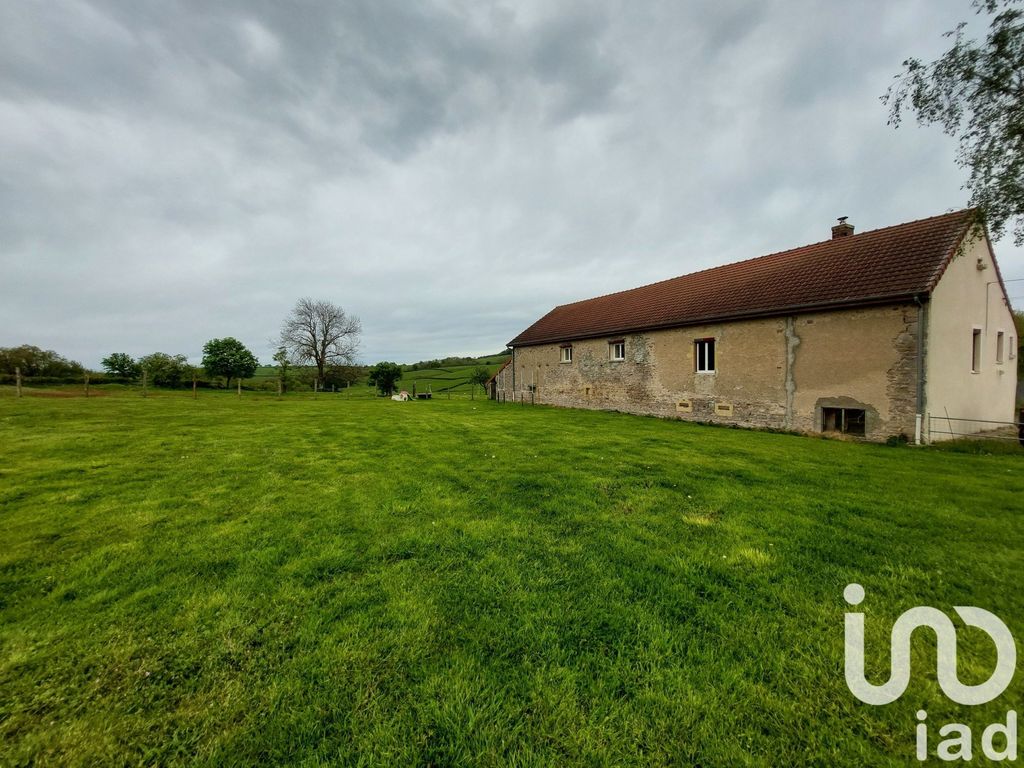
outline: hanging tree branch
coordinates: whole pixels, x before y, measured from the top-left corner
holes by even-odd
[[[976,13],[990,15],[989,33],[981,43],[966,37],[964,21],[945,35],[953,40],[952,47],[936,60],[927,64],[913,57],[903,61],[904,70],[881,99],[890,109],[888,123],[899,128],[905,112],[913,112],[920,125],[939,124],[945,133],[958,139],[956,163],[970,174],[964,186],[971,194],[970,204],[977,209],[977,222],[987,224],[994,238],[1000,237],[1009,225],[1017,245],[1024,244],[1024,11],[1019,0],[973,0]]]

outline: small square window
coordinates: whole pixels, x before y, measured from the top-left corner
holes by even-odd
[[[615,341],[609,342],[610,360],[615,361],[625,361],[625,344],[624,340],[617,340]]]
[[[996,341],[996,364],[1003,364],[1005,351],[1005,335],[1003,331],[998,331]]]
[[[982,343],[982,333],[981,329],[975,328],[972,332],[972,346],[971,369],[972,373],[978,373],[981,369]]]
[[[713,372],[716,370],[715,349],[715,340],[712,338],[695,340],[695,350],[696,372]]]
[[[572,363],[572,345],[561,346],[560,359],[560,363]]]

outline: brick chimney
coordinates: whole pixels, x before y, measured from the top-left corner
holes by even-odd
[[[843,216],[838,218],[839,223],[831,227],[832,239],[850,236],[854,234],[854,226],[848,223],[847,222],[847,216]]]

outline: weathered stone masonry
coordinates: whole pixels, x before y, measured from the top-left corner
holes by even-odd
[[[812,432],[822,431],[822,407],[861,408],[866,414],[866,438],[883,439],[892,435],[913,435],[917,401],[917,306],[904,304],[730,322],[572,341],[572,362],[560,362],[562,343],[517,347],[514,359],[514,387],[512,365],[499,373],[495,387],[508,399],[532,398],[536,403],[579,408],[605,409],[697,421]],[[696,372],[695,339],[715,339],[716,371]],[[625,339],[626,360],[611,360],[610,341]]]

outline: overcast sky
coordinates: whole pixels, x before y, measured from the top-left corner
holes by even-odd
[[[94,366],[111,351],[184,353],[197,361],[206,339],[235,335],[267,361],[282,318],[302,295],[332,300],[363,320],[362,362],[493,352],[554,305],[824,239],[840,214],[865,231],[965,206],[954,143],[937,128],[888,128],[880,97],[908,55],[931,59],[946,47],[942,33],[971,14],[968,0],[904,2],[479,2],[224,2],[0,0],[0,347],[31,342]],[[1008,239],[995,247],[1005,278],[1024,278],[1024,253]],[[1022,282],[1009,285],[1011,296],[1024,297]]]

